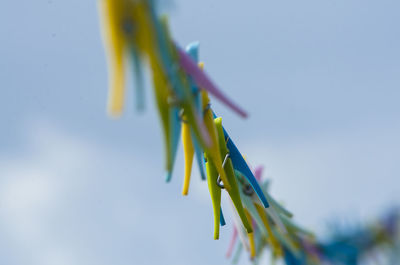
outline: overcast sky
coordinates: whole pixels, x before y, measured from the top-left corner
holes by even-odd
[[[155,111],[151,86],[147,86],[146,111],[141,114],[135,113],[133,92],[129,89],[124,116],[117,121],[106,117],[107,69],[99,28],[96,1],[23,0],[3,2],[0,11],[0,78],[1,82],[0,111],[0,263],[10,265],[34,265],[229,264],[224,255],[231,233],[230,212],[226,210],[228,226],[222,229],[220,241],[212,241],[212,208],[206,185],[195,170],[188,198],[180,196],[183,172],[181,150],[171,184],[164,184],[164,154],[160,126]],[[271,193],[294,212],[299,223],[324,235],[326,225],[333,221],[348,223],[364,222],[400,201],[400,104],[400,30],[400,1],[390,0],[373,1],[363,0],[276,0],[250,1],[176,0],[164,9],[170,14],[172,35],[182,46],[197,39],[201,43],[200,54],[208,73],[227,94],[250,113],[248,120],[241,119],[213,99],[213,109],[223,117],[223,123],[252,165],[265,165],[265,176],[272,181]]]

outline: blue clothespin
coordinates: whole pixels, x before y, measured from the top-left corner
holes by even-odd
[[[241,172],[246,178],[254,190],[261,201],[265,208],[269,208],[269,205],[266,198],[259,185],[256,179],[248,166],[243,157],[229,136],[225,129],[223,129],[224,133],[225,139],[227,142],[227,146],[229,150],[234,169],[235,169]]]
[[[177,107],[172,107],[170,113],[170,120],[171,124],[170,129],[170,136],[172,160],[172,165],[170,165],[170,167],[167,172],[166,181],[168,182],[171,180],[172,176],[173,167],[175,162],[177,150],[181,132],[181,130],[180,109]]]
[[[324,245],[324,244],[321,245],[321,249],[322,249],[327,259],[332,262],[340,262],[340,264],[353,265],[357,265],[358,263],[358,259],[359,251],[356,246],[354,246],[350,244],[344,240],[339,240]]]
[[[225,226],[226,224],[222,210],[222,208],[220,208],[220,224],[221,226]]]
[[[290,252],[290,250],[284,247],[283,248],[283,254],[284,260],[286,264],[287,265],[307,265],[303,261],[297,258],[294,254]]]

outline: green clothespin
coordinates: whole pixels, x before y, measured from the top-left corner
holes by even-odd
[[[213,207],[214,223],[214,238],[215,240],[219,239],[220,220],[221,208],[221,190],[219,186],[217,185],[218,173],[209,156],[206,153],[206,164],[207,178],[208,186],[211,197]]]

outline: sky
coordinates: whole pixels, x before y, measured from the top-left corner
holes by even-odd
[[[3,2],[0,11],[0,122],[0,264],[58,265],[197,264],[231,264],[224,256],[231,233],[232,223],[227,209],[228,225],[222,229],[220,241],[212,240],[212,211],[206,183],[202,182],[195,167],[188,198],[180,196],[183,174],[182,149],[179,153],[172,183],[164,183],[164,154],[161,131],[153,100],[151,84],[147,83],[146,109],[142,114],[136,111],[131,86],[128,90],[124,115],[116,120],[106,116],[107,88],[107,67],[99,26],[97,1],[22,0]],[[223,117],[223,121],[231,136],[252,165],[265,165],[264,177],[271,180],[271,194],[294,212],[296,222],[325,236],[332,221],[345,225],[364,223],[400,202],[400,104],[400,18],[398,14],[400,2],[393,0],[372,1],[366,0],[314,0],[248,1],[176,0],[163,5],[170,18],[172,36],[183,46],[193,41],[200,41],[200,57],[205,63],[205,69],[222,90],[249,112],[249,119],[242,119],[212,98],[213,109]],[[249,264],[245,254],[240,264]]]

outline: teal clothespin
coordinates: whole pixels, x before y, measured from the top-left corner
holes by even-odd
[[[203,155],[203,151],[200,144],[196,138],[196,137],[193,131],[191,130],[192,139],[193,145],[195,152],[196,159],[202,180],[206,180],[206,177],[204,169],[205,165],[204,166]],[[194,96],[194,100],[196,105],[196,109],[200,117],[201,116],[203,112],[202,108],[201,95],[200,97],[199,89],[195,83],[193,81],[191,77],[189,77],[189,80],[192,91]],[[192,42],[194,43],[190,43],[186,48],[186,51],[193,60],[197,63],[198,63],[199,59],[199,42]]]
[[[290,218],[294,217],[293,216],[293,214],[276,201],[273,197],[269,195],[268,190],[269,183],[270,182],[266,181],[262,184],[262,188],[264,191],[264,193],[269,203],[280,213]]]
[[[172,164],[168,166],[166,180],[168,182],[171,180],[172,176],[173,167],[175,162],[178,145],[181,131],[181,130],[180,109],[178,107],[174,106],[171,111],[170,114],[170,119],[171,123],[170,130],[171,154],[172,160],[171,162]]]
[[[224,133],[225,139],[227,142],[227,146],[229,150],[234,169],[235,169],[241,172],[246,178],[261,201],[265,208],[269,207],[269,205],[265,196],[258,183],[243,157],[229,136],[225,129],[224,128]]]
[[[245,181],[243,178],[241,173],[236,170],[235,171],[235,175],[238,180],[237,182],[239,186],[239,190],[240,194],[243,204],[246,209],[250,214],[254,220],[257,226],[265,237],[268,237],[268,233],[265,226],[264,225],[262,220],[258,213],[258,212],[253,203],[253,201],[251,197],[243,192],[245,188],[242,182]]]
[[[221,226],[225,226],[226,224],[224,216],[222,210],[222,208],[220,208],[220,224]]]
[[[144,88],[143,73],[142,69],[143,67],[136,48],[135,45],[131,45],[130,53],[132,58],[134,74],[135,89],[136,99],[135,97],[136,103],[136,107],[138,111],[142,111],[144,108]]]

